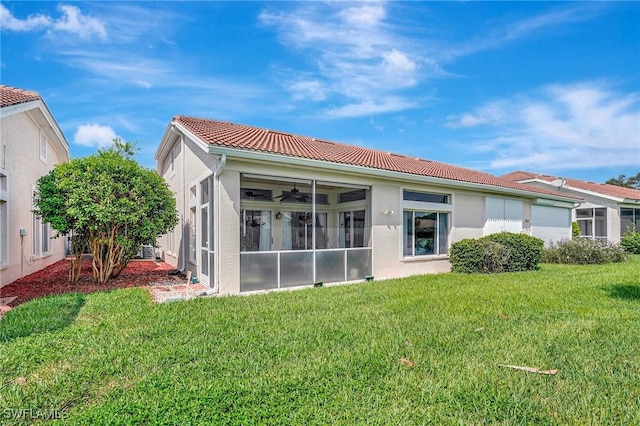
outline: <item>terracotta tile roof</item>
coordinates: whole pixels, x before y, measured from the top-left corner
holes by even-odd
[[[547,182],[551,182],[558,179],[565,179],[566,185],[573,188],[592,192],[619,199],[627,199],[640,200],[640,190],[622,187],[614,185],[598,183],[569,178],[554,176],[523,171],[515,171],[502,176],[502,178],[516,182],[532,179],[537,179]]]
[[[0,85],[0,107],[5,107],[18,104],[34,101],[40,100],[41,99],[38,93],[36,92],[20,89],[4,85]]]
[[[491,174],[443,163],[351,145],[328,141],[271,130],[227,122],[183,116],[176,116],[173,120],[183,126],[207,144],[239,149],[263,152],[349,165],[354,165],[370,168],[456,181],[551,195],[555,197],[574,198],[548,190],[544,190],[497,177]]]

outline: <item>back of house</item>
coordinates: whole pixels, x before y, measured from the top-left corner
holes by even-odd
[[[578,200],[573,197],[517,183],[478,171],[414,157],[233,123],[177,115],[168,125],[156,154],[157,172],[165,178],[176,197],[182,224],[160,241],[162,258],[182,270],[189,271],[215,293],[232,294],[332,283],[449,271],[448,250],[453,242],[501,231],[522,232],[548,241],[569,238],[571,234],[571,210]]]
[[[0,257],[0,286],[5,285],[23,276],[41,269],[65,257],[65,244],[63,238],[53,239],[53,233],[49,224],[43,223],[32,214],[33,194],[37,187],[37,180],[51,170],[57,163],[69,161],[69,146],[60,128],[40,95],[35,92],[2,85],[0,89]]]

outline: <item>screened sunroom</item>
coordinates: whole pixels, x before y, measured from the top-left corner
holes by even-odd
[[[370,187],[316,180],[246,174],[240,174],[240,292],[303,286],[321,282],[327,283],[363,280],[372,273]]]

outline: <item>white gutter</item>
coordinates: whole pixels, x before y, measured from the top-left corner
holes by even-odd
[[[544,197],[551,199],[573,203],[579,202],[576,199],[559,195],[555,196],[533,191],[521,190],[484,184],[466,182],[434,177],[410,174],[355,165],[336,163],[331,162],[255,151],[211,145],[209,149],[209,154],[227,155],[246,160],[259,160],[274,163],[281,163],[306,167],[316,167],[357,174],[363,174],[397,180],[432,184],[440,186],[452,187],[487,192],[491,192],[536,198]]]
[[[213,287],[206,291],[207,296],[219,293],[219,268],[221,255],[220,252],[218,240],[220,225],[220,216],[219,212],[220,200],[220,176],[226,164],[227,158],[226,154],[222,154],[219,165],[214,173],[214,188],[213,188],[216,200],[213,207],[212,211],[214,215],[214,237],[213,241],[215,253],[215,263],[216,267],[214,270],[213,283]]]

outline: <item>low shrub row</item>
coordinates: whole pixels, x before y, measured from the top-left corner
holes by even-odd
[[[552,244],[544,250],[542,262],[547,263],[580,264],[601,264],[606,263],[621,262],[627,260],[627,253],[621,245],[614,244],[606,240],[594,240],[586,238],[577,238],[579,239],[565,240]]]
[[[624,234],[621,239],[620,245],[628,252],[632,254],[640,254],[640,234],[637,230],[632,228],[627,230]]]
[[[479,239],[465,239],[452,244],[450,252],[450,261],[453,272],[470,273],[489,273],[522,271],[536,269],[542,257],[544,242],[540,239],[524,234],[503,232],[486,236]]]

